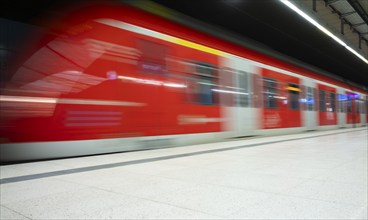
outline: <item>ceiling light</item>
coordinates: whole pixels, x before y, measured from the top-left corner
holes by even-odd
[[[362,60],[367,64],[368,64],[368,60],[366,59],[360,54],[356,51],[350,47],[340,39],[312,18],[302,11],[288,0],[279,0],[291,9],[297,13],[305,19],[311,23],[324,33],[329,36],[344,47],[355,55]]]

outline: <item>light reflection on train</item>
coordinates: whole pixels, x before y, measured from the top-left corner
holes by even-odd
[[[360,89],[351,87],[327,77],[290,65],[256,52],[217,39],[127,6],[101,7],[78,11],[78,16],[86,17],[83,22],[76,23],[38,49],[21,64],[8,81],[2,84],[0,100],[1,104],[0,118],[1,161],[29,160],[117,152],[141,149],[182,145],[254,135],[297,132],[321,129],[336,129],[342,127],[363,126],[367,124],[367,93]]]

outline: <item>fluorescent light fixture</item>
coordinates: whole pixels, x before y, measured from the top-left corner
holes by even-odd
[[[312,18],[302,11],[288,0],[279,0],[291,9],[318,28],[320,30],[332,38],[337,42],[355,55],[362,60],[367,64],[368,64],[368,60],[366,59],[356,51],[350,47],[340,39]]]

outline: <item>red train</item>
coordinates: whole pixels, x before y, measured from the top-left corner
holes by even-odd
[[[342,127],[367,126],[367,92],[357,87],[352,87],[321,74],[297,67],[268,56],[213,37],[129,6],[101,6],[84,9],[68,17],[58,27],[58,34],[48,33],[43,44],[23,62],[1,89],[0,130],[1,162],[55,158],[190,144],[236,137],[274,133],[285,133],[324,129],[336,129]]]

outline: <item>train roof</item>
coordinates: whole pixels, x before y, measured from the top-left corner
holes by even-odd
[[[317,51],[312,44],[307,46],[305,42],[298,40],[294,41],[290,41],[290,37],[285,37],[285,40],[292,45],[285,49],[290,49],[297,43],[300,49],[299,54],[303,54],[309,58],[305,60],[292,54],[286,55],[273,45],[266,44],[264,41],[258,42],[259,38],[253,39],[244,35],[244,31],[252,32],[256,32],[260,30],[267,30],[266,37],[277,39],[277,46],[282,47],[286,43],[279,40],[284,38],[285,33],[279,33],[265,24],[261,25],[262,21],[257,17],[248,22],[261,21],[249,28],[245,27],[241,29],[239,24],[234,26],[234,18],[239,18],[239,15],[235,15],[231,20],[233,10],[229,11],[220,1],[167,1],[163,0],[143,1],[112,1],[111,2],[120,4],[123,2],[140,9],[147,11],[152,14],[158,15],[174,22],[225,41],[260,53],[300,68],[308,70],[312,72],[317,73],[347,85],[355,87],[361,90],[367,91],[368,85],[368,65],[360,61],[345,50],[317,31],[313,27],[309,27],[304,21],[299,21],[293,18],[294,24],[304,25],[303,27],[304,31],[296,30],[290,30],[290,32],[317,32],[314,34],[316,39],[327,45],[325,49],[332,49],[326,56],[326,51],[318,53],[312,53]],[[25,5],[25,1],[20,1],[19,8],[16,8],[17,0],[7,2],[10,6],[4,8],[15,7],[2,17],[23,21],[28,21],[40,14],[59,16],[63,11],[57,11],[51,6],[64,5],[70,4],[63,1],[49,1],[37,0],[31,4]],[[287,10],[281,11],[277,8],[270,9],[261,4],[263,8],[260,14],[264,15],[273,11],[277,15],[284,13],[290,14]],[[181,13],[160,5],[155,2],[170,6],[167,2],[175,2],[178,6],[172,8],[176,9],[182,7]],[[255,15],[248,15],[240,14],[242,20],[236,22],[241,23]],[[196,14],[198,11],[203,14],[202,19],[198,21]],[[316,65],[311,60],[316,60],[324,64],[324,66]],[[89,5],[100,1],[88,1]],[[214,16],[213,12],[217,10],[220,14]],[[237,31],[230,27],[238,27]],[[323,68],[327,65],[332,68]],[[183,3],[188,5],[183,8]],[[224,19],[223,14],[228,16]],[[275,6],[275,2],[270,5]],[[43,14],[43,10],[48,12]],[[250,23],[245,22],[245,26]],[[220,18],[223,22],[219,22]]]
[[[290,14],[288,10],[275,7],[275,0],[269,7],[265,7],[266,3],[258,3],[258,9],[262,10],[256,18],[254,14],[248,14],[233,15],[234,10],[229,11],[226,4],[216,1],[202,1],[199,3],[196,1],[175,1],[175,3],[163,0],[155,0],[158,4],[151,2],[145,3],[134,1],[127,1],[132,5],[139,8],[194,29],[246,48],[262,53],[299,67],[315,72],[344,83],[361,89],[367,91],[368,85],[368,65],[331,40],[315,28],[307,25],[307,22],[297,18],[292,18],[293,26],[303,26],[303,29],[284,30],[276,30],[268,24],[264,24],[264,18],[261,16],[276,14],[278,16],[283,13]],[[297,36],[309,32],[315,32],[311,35],[304,36],[309,40],[293,39],[287,35],[292,35],[291,32],[298,32]],[[277,22],[291,22],[290,17],[282,16]],[[248,5],[255,9],[254,2],[248,2]],[[247,29],[250,33],[259,31],[258,35],[247,34]],[[248,28],[249,22],[259,21]],[[261,38],[253,39],[260,34],[266,35]],[[254,20],[245,23],[244,20],[250,18]],[[264,38],[272,40],[265,42]],[[240,17],[241,15],[241,20],[234,20]],[[202,12],[202,17],[197,14]],[[300,51],[295,51],[295,46]],[[218,16],[214,15],[218,12]],[[280,50],[283,45],[285,47]],[[203,7],[207,4],[208,7]]]

